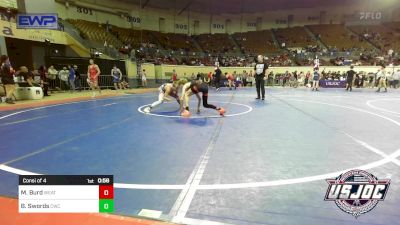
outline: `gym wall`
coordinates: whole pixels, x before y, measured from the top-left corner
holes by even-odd
[[[400,14],[395,7],[383,9],[388,5],[380,5],[372,9],[366,8],[362,8],[357,5],[346,5],[331,7],[308,8],[285,10],[277,10],[260,13],[226,14],[215,15],[204,13],[193,12],[188,9],[179,14],[179,9],[158,9],[146,7],[142,9],[137,5],[122,2],[117,5],[111,0],[98,0],[94,5],[88,0],[67,4],[62,0],[57,0],[56,5],[57,12],[61,18],[81,19],[95,22],[104,23],[108,22],[113,25],[128,28],[142,29],[160,31],[160,18],[164,20],[162,30],[165,32],[190,34],[213,33],[230,33],[252,31],[258,29],[268,29],[292,26],[299,26],[322,23],[327,24],[331,23],[335,24],[344,23],[349,15],[355,15],[356,19],[360,11],[367,11],[382,12],[382,17],[378,22],[380,23],[391,20],[400,20]],[[376,23],[377,21],[371,20],[365,21],[358,21],[358,23]],[[292,15],[292,20],[288,25],[288,17]],[[257,19],[261,19],[261,24],[257,26]],[[120,16],[124,13],[129,14],[129,18],[125,16]],[[115,8],[105,7],[111,5],[115,6]],[[195,28],[196,21],[198,21],[198,27]]]
[[[206,74],[214,71],[214,67],[210,66],[195,66],[173,65],[157,65],[146,63],[147,64],[142,64],[142,68],[146,69],[147,78],[152,79],[164,80],[169,79],[168,74],[171,74],[174,69],[177,73],[179,78],[184,78],[186,73],[186,78],[191,78],[192,74],[197,75],[197,73],[202,73]],[[292,72],[295,71],[307,73],[308,71],[312,72],[313,68],[310,66],[296,67],[271,67],[270,70],[275,74],[280,73],[284,73],[288,71]],[[254,73],[254,68],[250,67],[221,67],[222,72],[226,73],[224,72],[233,73],[235,70],[237,74],[241,74],[245,69],[248,73],[252,69]],[[137,74],[136,69],[136,63],[126,61],[128,77],[132,78],[136,78]],[[349,70],[349,66],[337,67],[339,66],[321,66],[320,72],[321,70],[329,71],[338,71],[343,72]],[[379,66],[362,66],[358,67],[356,66],[354,70],[357,72],[361,71],[366,72],[374,72],[372,73],[378,72]],[[391,70],[393,68],[387,68],[387,70]]]

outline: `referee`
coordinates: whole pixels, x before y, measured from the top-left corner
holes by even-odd
[[[347,83],[346,91],[350,91],[348,90],[352,91],[352,87],[354,78],[354,75],[356,75],[356,72],[352,69],[354,69],[354,66],[350,66],[350,70],[348,71],[347,72],[346,85]]]
[[[220,87],[220,84],[222,72],[219,67],[218,64],[215,68],[214,75],[214,82],[216,89],[216,91],[219,91]]]
[[[260,90],[262,95],[262,100],[266,99],[265,98],[265,89],[264,84],[265,86],[265,81],[266,77],[265,76],[267,68],[268,70],[268,66],[265,62],[264,64],[264,59],[262,55],[258,55],[256,64],[254,68],[255,72],[255,79],[256,83],[257,97],[256,99],[260,99]]]

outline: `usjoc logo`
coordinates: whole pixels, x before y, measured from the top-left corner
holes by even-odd
[[[18,14],[17,17],[17,29],[58,29],[58,15],[56,14]]]
[[[372,210],[379,202],[384,200],[390,184],[390,179],[379,180],[374,175],[362,170],[351,170],[341,175],[335,179],[327,179],[329,186],[325,197],[325,201],[335,201],[336,205],[343,211],[357,217]]]

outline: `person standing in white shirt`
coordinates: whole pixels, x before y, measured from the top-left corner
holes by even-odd
[[[320,67],[320,61],[317,55],[316,54],[314,61],[313,60],[314,66],[314,71],[315,69]]]
[[[59,71],[58,75],[60,82],[61,80],[60,87],[63,90],[67,90],[69,86],[68,79],[69,75],[69,71],[65,65],[62,70]]]
[[[385,89],[385,91],[383,92],[387,92],[386,77],[385,67],[383,64],[377,74],[378,84],[378,88],[376,92],[380,92],[380,90],[383,86]]]
[[[144,68],[141,74],[142,85],[143,87],[147,87],[147,81],[145,69]]]
[[[47,79],[48,77],[50,89],[55,89],[56,87],[56,80],[58,73],[58,72],[54,67],[52,64],[48,69],[48,74]]]

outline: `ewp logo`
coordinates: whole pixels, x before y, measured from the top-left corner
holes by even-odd
[[[18,14],[17,17],[17,29],[58,29],[58,18],[57,14]]]

